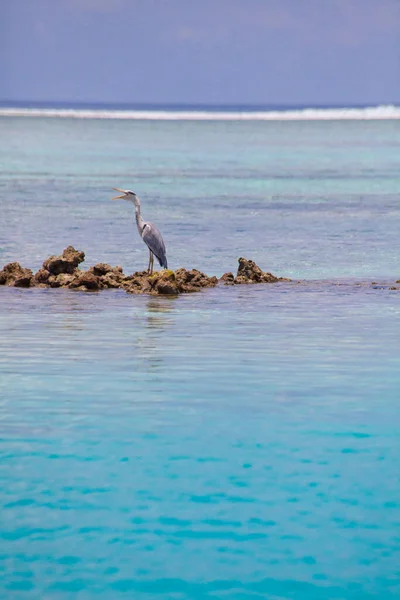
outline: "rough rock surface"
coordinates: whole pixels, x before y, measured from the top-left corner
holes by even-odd
[[[46,269],[45,268],[41,268],[34,276],[33,278],[32,285],[40,287],[47,287],[50,276],[50,272]]]
[[[68,246],[63,252],[61,256],[50,256],[43,264],[43,268],[53,275],[57,275],[62,273],[67,274],[73,274],[80,263],[84,261],[85,256],[84,252],[75,250],[72,246]]]
[[[30,269],[22,267],[18,262],[8,263],[0,272],[0,285],[15,287],[64,288],[85,291],[97,291],[111,288],[120,289],[132,294],[173,295],[196,292],[205,288],[216,287],[218,283],[226,285],[236,285],[261,283],[290,282],[290,279],[277,277],[271,273],[262,271],[255,262],[242,257],[238,259],[238,268],[236,276],[231,272],[225,273],[219,280],[215,277],[209,277],[196,269],[161,270],[149,275],[147,271],[136,272],[131,275],[125,275],[121,266],[114,266],[104,263],[99,263],[86,270],[80,270],[79,265],[84,261],[85,253],[68,246],[60,256],[52,256],[45,260],[42,266],[34,275]],[[386,289],[400,291],[400,279],[391,285],[387,283],[379,285],[375,282],[370,283],[379,289]]]
[[[130,293],[143,293],[169,295],[177,295],[183,293],[189,293],[198,291],[204,288],[213,287],[217,286],[218,280],[216,277],[209,277],[203,273],[195,269],[189,271],[183,268],[176,271],[166,270],[159,271],[150,276],[145,272],[141,272],[135,273],[123,284],[123,288]]]
[[[89,273],[100,278],[100,286],[103,288],[118,288],[122,287],[122,284],[126,282],[128,278],[124,274],[121,266],[113,267],[107,264],[103,263],[99,263],[89,269]]]
[[[0,285],[19,286],[19,287],[66,288],[77,290],[94,291],[111,288],[122,289],[129,293],[136,294],[171,295],[196,292],[206,288],[215,287],[219,281],[216,277],[209,277],[196,269],[187,270],[182,268],[175,271],[169,270],[162,270],[149,275],[147,271],[136,272],[129,276],[124,274],[121,266],[114,266],[104,263],[99,263],[85,271],[77,267],[84,260],[85,254],[69,245],[60,256],[52,256],[45,260],[41,269],[34,275],[30,269],[25,269],[18,263],[9,263],[0,273]],[[236,278],[232,273],[225,273],[220,280],[227,285],[232,285],[244,283],[270,283],[282,280],[269,273],[265,273],[252,261],[240,257],[238,270]]]
[[[223,282],[226,285],[234,285],[235,283],[235,277],[232,272],[228,272],[224,274],[223,274],[219,281]]]
[[[74,289],[79,289],[96,291],[102,288],[101,281],[100,277],[95,275],[88,271],[79,271],[77,270],[74,274],[74,278],[68,285],[69,288]]]
[[[5,265],[2,271],[0,271],[0,285],[4,285],[18,287],[30,287],[33,276],[33,273],[30,269],[24,268],[17,262],[9,263],[10,264]]]
[[[262,271],[254,261],[242,257],[237,260],[239,264],[236,277],[230,272],[224,274],[220,279],[225,285],[253,284],[254,283],[275,283],[279,281],[290,281],[290,279],[277,277],[271,273]]]

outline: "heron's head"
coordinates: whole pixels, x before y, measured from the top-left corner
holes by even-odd
[[[138,201],[138,197],[133,191],[129,190],[125,190],[117,188],[111,188],[120,193],[122,194],[112,198],[112,200],[122,199],[130,201],[135,203],[135,205]]]

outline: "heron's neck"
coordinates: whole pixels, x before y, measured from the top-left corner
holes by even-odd
[[[141,215],[140,207],[140,203],[138,199],[136,203],[135,201],[135,211],[137,227],[140,235],[142,235],[143,228],[145,223]]]

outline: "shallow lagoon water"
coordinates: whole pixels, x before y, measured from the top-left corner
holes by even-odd
[[[400,210],[398,190],[399,125],[395,123],[127,123],[41,119],[1,119],[0,190],[0,263],[16,260],[36,269],[44,258],[71,243],[86,251],[88,265],[104,259],[129,271],[147,264],[146,249],[138,238],[129,205],[108,202],[110,186],[136,187],[142,196],[144,216],[155,221],[165,236],[171,266],[197,267],[212,275],[235,269],[239,254],[256,260],[263,269],[308,282],[259,286],[223,287],[177,298],[131,296],[119,291],[96,293],[0,288],[0,472],[1,484],[0,591],[4,598],[141,598],[218,599],[276,598],[288,600],[398,598],[400,593],[399,480],[400,292],[369,284],[373,280],[398,279]]]

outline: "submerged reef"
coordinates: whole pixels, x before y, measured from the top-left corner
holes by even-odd
[[[60,256],[51,256],[44,261],[42,267],[34,274],[31,269],[22,267],[18,262],[8,263],[0,272],[0,286],[4,286],[24,288],[65,288],[82,291],[98,291],[108,289],[121,289],[131,294],[174,295],[196,292],[206,288],[212,288],[218,285],[231,286],[254,284],[271,284],[279,282],[291,282],[288,278],[278,277],[269,272],[265,272],[253,261],[242,257],[238,259],[238,267],[236,275],[231,272],[226,272],[219,278],[214,276],[210,277],[196,269],[188,270],[184,268],[156,271],[151,275],[146,271],[136,272],[130,275],[125,275],[121,266],[114,266],[104,263],[99,263],[84,271],[78,267],[85,260],[85,253],[69,245]],[[371,286],[375,289],[384,289],[400,291],[400,279],[394,283],[356,282],[352,285],[367,287]],[[324,282],[319,282],[296,281],[298,283],[320,285]],[[329,284],[340,285],[349,285],[348,283],[332,282],[325,282]]]
[[[219,280],[216,276],[210,277],[196,269],[163,270],[155,272],[151,275],[146,271],[136,272],[131,275],[124,275],[122,267],[101,263],[97,264],[85,271],[78,268],[85,258],[85,253],[68,246],[60,256],[52,256],[45,260],[42,267],[34,274],[30,269],[24,268],[17,262],[7,264],[0,272],[0,285],[16,287],[63,288],[86,291],[97,291],[110,288],[121,289],[134,294],[175,295],[199,291],[205,288],[215,287],[219,283],[227,285],[235,285],[257,283],[273,283],[287,280],[262,271],[253,261],[243,258],[239,258],[239,265],[236,277],[231,272],[225,273]]]

